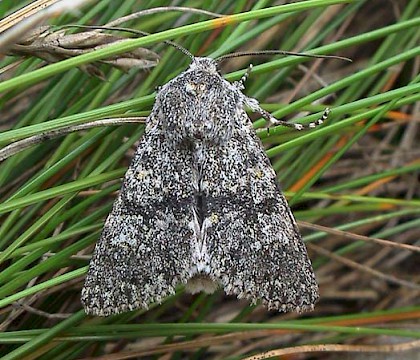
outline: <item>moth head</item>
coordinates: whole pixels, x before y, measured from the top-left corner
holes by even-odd
[[[206,57],[194,57],[189,67],[190,70],[200,70],[205,71],[211,73],[215,73],[220,74],[218,63],[216,60]]]

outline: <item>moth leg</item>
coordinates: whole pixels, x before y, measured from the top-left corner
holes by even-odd
[[[239,81],[234,82],[234,84],[239,90],[243,90],[245,88],[244,84],[245,82],[248,78],[252,70],[253,66],[252,64],[249,64],[247,69],[246,71]]]
[[[264,119],[268,121],[268,127],[271,125],[279,125],[293,128],[296,130],[310,129],[322,124],[327,119],[331,109],[327,108],[325,109],[321,117],[317,120],[313,122],[307,124],[293,123],[289,123],[289,122],[277,119],[270,113],[262,108],[261,107],[256,99],[243,96],[245,97],[244,102],[252,111],[257,113],[261,115]]]
[[[266,120],[268,120],[270,124],[286,126],[295,128],[297,130],[310,129],[315,127],[324,123],[328,117],[330,110],[329,108],[325,108],[325,109],[321,117],[317,120],[313,122],[311,122],[307,124],[294,123],[290,123],[274,118],[270,113],[271,118]]]

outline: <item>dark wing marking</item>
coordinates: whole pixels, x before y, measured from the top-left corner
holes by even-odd
[[[190,151],[165,140],[162,134],[155,129],[145,133],[125,177],[121,191],[106,222],[101,236],[95,248],[82,293],[82,301],[87,313],[102,316],[106,316],[142,307],[146,308],[151,302],[160,302],[166,296],[174,293],[177,283],[186,283],[192,267],[191,246],[196,241],[192,226],[194,219],[193,203],[194,199],[194,174],[191,170],[191,156]]]
[[[217,148],[209,148],[201,181],[204,198],[204,238],[210,258],[210,278],[221,283],[226,293],[249,299],[254,303],[260,299],[269,309],[284,311],[294,310],[301,311],[312,309],[318,297],[318,288],[310,261],[292,213],[279,187],[275,173],[245,113],[241,117],[243,124],[235,131],[228,143]]]

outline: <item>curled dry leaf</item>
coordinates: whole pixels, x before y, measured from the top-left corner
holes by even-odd
[[[65,30],[52,31],[51,27],[47,26],[41,26],[36,28],[15,44],[11,45],[8,50],[8,54],[12,55],[27,56],[34,56],[40,58],[49,63],[52,63],[100,49],[110,45],[123,41],[124,37],[103,33],[99,31],[88,31],[75,34],[66,34]],[[134,50],[107,58],[98,62],[112,65],[126,72],[133,67],[143,69],[155,67],[160,57],[154,52],[148,49],[143,48],[139,48]],[[94,76],[102,77],[102,74],[96,65],[90,64],[80,68]]]

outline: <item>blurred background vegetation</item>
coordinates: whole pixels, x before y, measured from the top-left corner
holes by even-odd
[[[419,174],[420,164],[419,129],[420,0],[194,1],[91,1],[73,9],[42,10],[43,6],[59,2],[42,0],[0,2],[0,62],[0,249],[0,359],[124,359],[147,358],[176,359],[241,359],[260,353],[259,359],[288,354],[288,359],[336,359],[340,352],[382,353],[380,359],[398,357],[417,359],[420,342],[420,226]],[[238,50],[279,49],[350,57],[354,62],[277,56],[232,59],[223,63],[223,72],[230,82],[241,77],[250,62],[255,64],[244,93],[258,99],[275,117],[304,123],[317,119],[327,105],[333,110],[327,123],[312,131],[298,132],[282,127],[271,128],[269,137],[263,120],[250,113],[300,225],[320,286],[321,297],[314,312],[305,314],[277,313],[222,294],[190,296],[180,288],[176,295],[150,308],[103,319],[86,316],[80,305],[80,292],[92,251],[144,127],[141,122],[81,129],[57,136],[63,129],[101,119],[147,116],[153,104],[154,90],[184,70],[190,59],[161,41],[171,39],[196,55],[215,57]],[[66,24],[104,25],[139,11],[139,18],[122,19],[118,25],[149,32],[155,35],[122,42],[132,34],[59,27]],[[172,6],[191,8],[169,8],[143,13],[147,9]],[[38,5],[12,15],[29,4]]]

